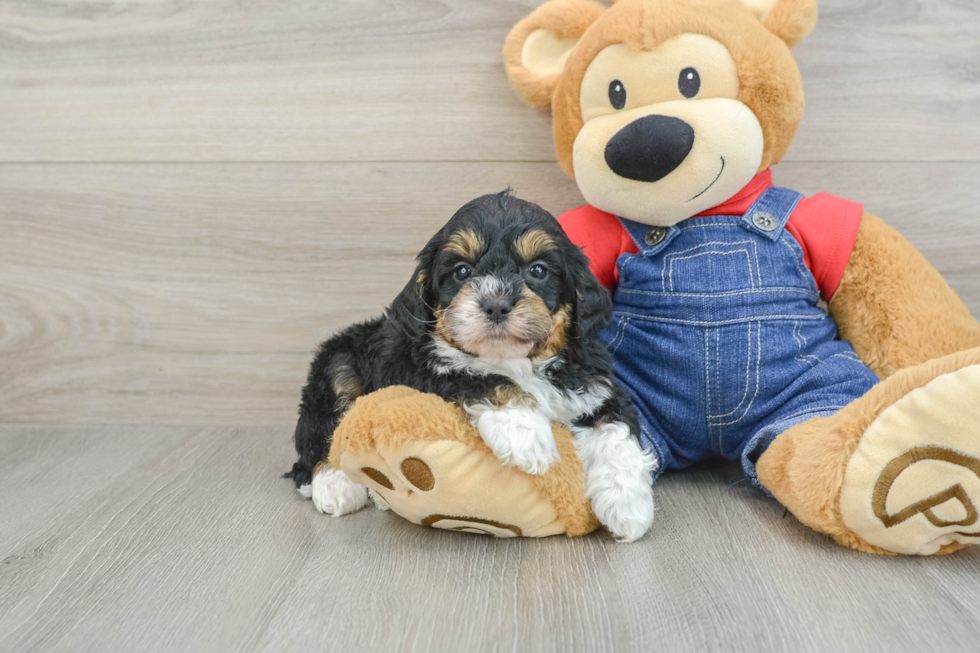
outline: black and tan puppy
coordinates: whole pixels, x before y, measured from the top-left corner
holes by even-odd
[[[532,474],[543,474],[558,457],[551,429],[552,420],[570,426],[585,470],[586,493],[598,518],[621,540],[638,539],[652,524],[651,459],[638,445],[638,421],[627,394],[611,381],[611,357],[597,335],[610,321],[612,300],[590,272],[586,257],[570,242],[555,219],[540,207],[504,193],[479,197],[462,207],[422,250],[412,279],[381,317],[349,327],[322,344],[312,364],[304,392],[294,439],[299,458],[289,475],[301,493],[312,498],[318,511],[338,516],[361,508],[368,502],[368,491],[326,463],[333,431],[351,403],[362,394],[399,383],[465,406],[474,426],[501,461]]]

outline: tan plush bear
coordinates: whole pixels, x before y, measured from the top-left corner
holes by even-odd
[[[641,418],[643,443],[658,456],[659,470],[686,467],[713,455],[741,460],[747,476],[788,508],[805,524],[852,548],[875,553],[946,554],[980,538],[980,327],[935,269],[900,235],[860,205],[824,194],[810,198],[772,185],[770,167],[784,157],[804,111],[802,80],[790,49],[809,34],[818,16],[815,0],[621,0],[609,8],[587,0],[551,0],[516,25],[503,47],[507,70],[520,96],[531,105],[551,108],[557,160],[590,204],[560,218],[564,229],[589,257],[594,274],[615,293],[614,322],[603,336],[614,355],[616,380],[629,390]]]

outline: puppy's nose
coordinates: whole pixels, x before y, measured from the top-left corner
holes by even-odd
[[[514,306],[513,303],[505,299],[496,298],[483,301],[480,306],[489,320],[494,324],[498,324],[507,319]]]
[[[661,115],[649,115],[631,122],[614,135],[608,142],[605,149],[605,159],[611,170],[621,177],[642,182],[655,182],[667,176],[683,162],[693,148],[695,133],[690,125],[679,118]]]

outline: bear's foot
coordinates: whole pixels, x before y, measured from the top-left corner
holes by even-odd
[[[548,425],[547,439],[556,449],[547,474],[528,474],[502,463],[478,431],[469,423],[463,410],[434,395],[425,394],[403,386],[392,386],[358,398],[335,432],[327,468],[343,475],[347,482],[364,491],[363,498],[351,503],[363,505],[369,500],[414,523],[434,528],[507,538],[523,536],[538,537],[561,534],[573,536],[586,534],[600,526],[589,506],[582,483],[583,471],[570,433],[565,427]]]
[[[980,540],[980,350],[969,350],[899,371],[831,418],[816,418],[782,433],[760,458],[757,469],[761,483],[803,522],[832,536],[845,546],[873,553],[922,555],[947,554]]]
[[[980,540],[980,365],[974,365],[938,377],[910,393],[882,411],[861,438],[846,468],[841,488],[840,507],[844,525],[870,544],[894,553],[926,555],[950,551]]]

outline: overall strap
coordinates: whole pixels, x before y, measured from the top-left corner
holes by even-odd
[[[777,240],[803,195],[795,191],[779,187],[769,187],[746,212],[742,219],[742,224],[746,229],[772,241]]]
[[[640,253],[648,257],[654,255],[662,250],[679,235],[680,229],[676,226],[667,227],[651,226],[619,217],[618,219],[636,245]]]

